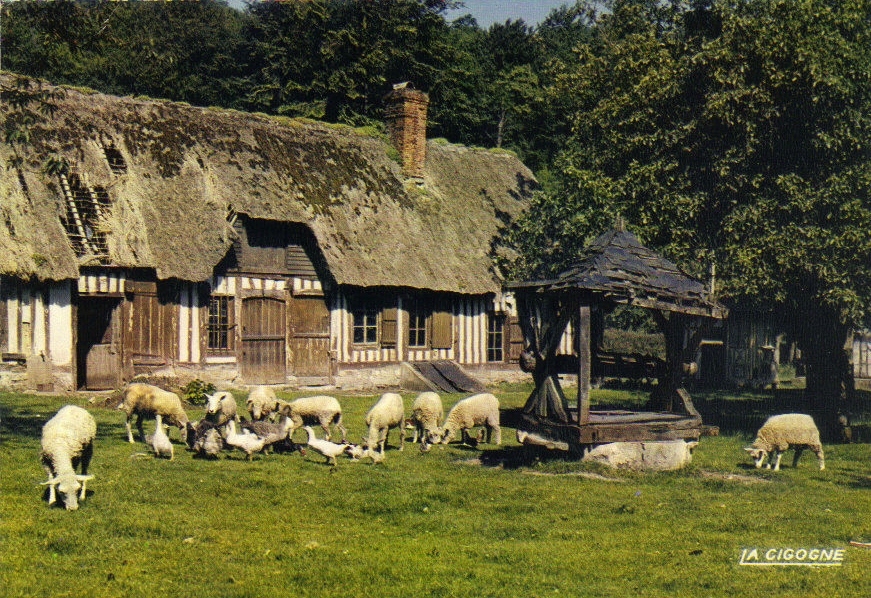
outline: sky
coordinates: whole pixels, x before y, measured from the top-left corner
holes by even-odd
[[[450,21],[466,14],[471,14],[476,20],[480,27],[486,29],[494,23],[504,23],[507,19],[515,20],[522,19],[529,25],[538,25],[553,9],[565,5],[574,5],[573,0],[463,0],[465,7],[451,11],[446,14],[446,19]]]
[[[450,11],[446,14],[446,18],[449,22],[466,14],[471,14],[481,28],[486,29],[494,23],[504,23],[507,19],[515,20],[522,19],[529,25],[538,25],[552,10],[565,4],[570,5],[574,4],[573,0],[462,0],[465,6],[456,10]],[[239,9],[244,8],[244,0],[228,0],[229,5]]]

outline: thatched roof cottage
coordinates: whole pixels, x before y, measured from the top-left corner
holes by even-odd
[[[339,382],[377,368],[382,384],[398,377],[401,363],[447,360],[475,368],[509,363],[512,347],[500,279],[494,268],[494,244],[504,226],[522,210],[536,183],[530,171],[510,154],[425,140],[426,94],[402,86],[386,96],[389,140],[348,128],[307,121],[64,89],[53,114],[34,125],[18,166],[0,174],[0,349],[5,364],[26,363],[31,387],[116,388],[139,373],[183,369],[199,376],[217,375],[247,383]],[[48,156],[68,167],[48,173],[43,166]],[[4,144],[0,157],[6,164],[14,151]]]

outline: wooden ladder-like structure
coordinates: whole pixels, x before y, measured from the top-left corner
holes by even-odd
[[[102,259],[108,257],[108,248],[104,233],[100,232],[97,228],[97,222],[103,215],[104,205],[97,192],[81,182],[77,175],[70,175],[75,178],[72,184],[67,176],[63,173],[59,175],[61,188],[67,210],[67,216],[65,229],[74,249],[79,256],[91,256]]]

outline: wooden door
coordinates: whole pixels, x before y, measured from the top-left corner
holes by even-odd
[[[286,308],[284,300],[268,297],[251,297],[242,300],[241,317],[241,330],[242,352],[240,366],[242,378],[249,384],[282,384],[286,382]]]
[[[507,351],[508,361],[514,363],[519,362],[520,356],[524,348],[524,341],[522,331],[518,317],[512,316],[508,318],[507,343],[508,347]]]
[[[296,296],[291,299],[289,319],[289,362],[292,374],[299,378],[316,378],[329,380],[331,374],[330,349],[330,313],[323,296]]]
[[[79,387],[89,390],[105,390],[117,388],[120,384],[122,371],[120,335],[118,318],[120,299],[114,298],[100,298],[82,297],[79,302],[77,316],[77,378]]]

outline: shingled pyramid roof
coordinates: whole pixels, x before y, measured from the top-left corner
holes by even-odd
[[[519,282],[509,286],[516,289],[532,289],[542,292],[574,292],[590,294],[602,299],[620,303],[628,303],[651,308],[721,318],[725,317],[725,309],[712,298],[704,284],[686,275],[673,263],[640,243],[635,235],[618,227],[601,235],[592,242],[578,259],[576,263],[552,280]]]

